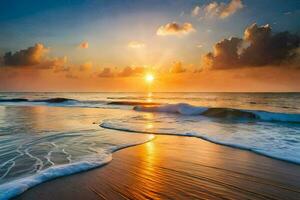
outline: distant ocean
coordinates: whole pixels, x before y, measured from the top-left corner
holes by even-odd
[[[62,176],[72,174],[94,168],[110,162],[113,152],[119,149],[146,142],[154,138],[156,134],[188,136],[206,140],[215,143],[249,151],[276,159],[300,164],[300,93],[154,93],[150,94],[138,93],[0,93],[0,199],[6,199],[17,195],[31,187],[48,180]]]

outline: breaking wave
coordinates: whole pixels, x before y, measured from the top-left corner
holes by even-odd
[[[13,98],[11,99],[0,99],[0,102],[36,102],[53,103],[61,103],[69,101],[75,101],[77,100],[65,98],[55,98],[43,99],[31,100],[24,98]]]
[[[143,106],[139,105],[134,107],[134,110],[138,111],[153,112],[158,112],[171,113],[183,115],[201,115],[209,117],[219,118],[236,119],[242,119],[257,120],[270,121],[291,122],[300,123],[300,114],[284,113],[278,113],[265,111],[253,110],[247,110],[228,108],[214,108],[194,106],[188,104],[182,103],[177,104],[171,104],[155,106]]]
[[[272,143],[267,143],[264,137],[261,138],[262,141],[256,141],[256,143],[248,142],[243,141],[234,137],[225,139],[216,135],[212,134],[208,134],[204,132],[192,130],[190,131],[179,130],[175,127],[167,129],[163,127],[161,127],[155,130],[146,130],[134,125],[129,125],[133,123],[119,123],[115,121],[110,122],[109,120],[107,121],[103,121],[100,125],[100,127],[107,129],[113,130],[124,131],[131,133],[137,133],[163,135],[183,136],[188,137],[193,137],[201,139],[217,144],[230,147],[249,151],[268,157],[296,164],[300,164],[300,157],[295,155],[295,149],[291,147],[296,144],[291,145],[291,143],[298,143],[297,139],[290,139],[287,143],[285,147],[285,151],[283,154],[281,147],[276,147],[276,145],[270,150]],[[277,141],[268,141],[270,142],[274,142],[282,145],[282,141],[280,139]]]

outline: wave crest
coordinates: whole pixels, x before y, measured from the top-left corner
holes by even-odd
[[[43,99],[31,100],[24,98],[18,98],[4,99],[0,99],[0,102],[10,102],[14,103],[19,102],[38,102],[43,103],[41,102],[48,103],[61,103],[69,101],[75,101],[77,100],[67,98],[63,98],[57,97],[59,98],[55,98]]]
[[[278,113],[265,111],[253,110],[247,110],[227,108],[214,108],[194,106],[188,104],[182,103],[177,104],[171,104],[156,106],[144,106],[140,105],[133,108],[137,111],[154,112],[158,112],[171,113],[185,115],[201,115],[209,117],[221,118],[232,119],[245,119],[254,120],[271,121],[292,122],[296,123],[300,123],[300,114],[284,113]]]

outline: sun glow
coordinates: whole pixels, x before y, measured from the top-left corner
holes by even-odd
[[[147,74],[145,77],[146,82],[150,84],[154,81],[154,77],[153,74]]]

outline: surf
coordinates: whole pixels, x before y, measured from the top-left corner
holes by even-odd
[[[228,108],[209,107],[205,107],[195,106],[189,104],[183,103],[176,104],[172,104],[153,106],[149,106],[139,105],[132,108],[137,111],[150,112],[157,112],[170,113],[184,115],[202,115],[208,117],[218,118],[231,119],[242,119],[255,120],[287,122],[291,122],[300,123],[300,114],[286,113],[280,113],[272,112],[257,110],[248,110]]]

